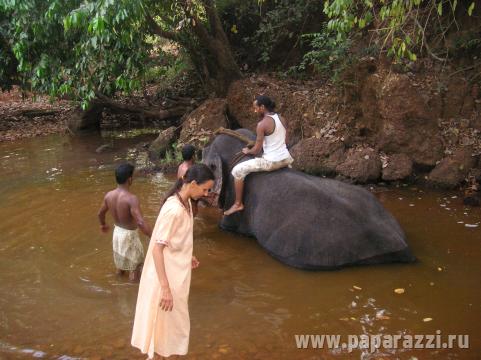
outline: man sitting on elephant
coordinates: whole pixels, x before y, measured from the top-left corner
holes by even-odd
[[[274,112],[275,104],[268,96],[257,96],[253,104],[254,111],[262,120],[257,124],[255,145],[250,149],[246,147],[241,150],[245,155],[256,155],[263,149],[263,155],[237,164],[232,170],[232,174],[234,178],[235,190],[236,199],[234,203],[229,209],[224,212],[224,215],[230,215],[244,209],[243,198],[244,180],[247,175],[253,172],[268,171],[272,171],[292,165],[293,160],[286,146],[287,136],[286,124],[278,114]]]

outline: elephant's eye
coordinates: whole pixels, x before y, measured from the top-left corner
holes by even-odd
[[[211,164],[210,166],[211,170],[214,170],[212,171],[216,170],[216,165],[215,164]]]

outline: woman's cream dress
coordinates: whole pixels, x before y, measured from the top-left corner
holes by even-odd
[[[147,253],[140,282],[131,344],[152,358],[155,353],[165,357],[172,355],[185,355],[188,351],[190,324],[188,308],[188,302],[191,274],[193,243],[193,222],[192,211],[188,212],[177,197],[173,195],[167,199],[161,209],[154,228]],[[166,245],[163,252],[167,277],[173,297],[173,309],[170,313],[160,309],[161,289],[153,258],[153,248],[157,242]]]

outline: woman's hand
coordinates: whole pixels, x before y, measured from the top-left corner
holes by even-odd
[[[172,294],[170,288],[166,287],[167,288],[162,288],[162,295],[160,303],[160,308],[165,311],[172,311],[173,307],[173,299]]]
[[[195,269],[199,267],[200,263],[196,257],[194,256],[192,256],[192,269]]]
[[[247,147],[246,147],[242,149],[242,152],[247,155],[250,154],[250,149]]]

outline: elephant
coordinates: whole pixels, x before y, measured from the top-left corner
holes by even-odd
[[[276,259],[287,265],[297,268],[309,270],[330,270],[355,265],[390,263],[410,263],[416,260],[407,244],[405,235],[400,225],[371,192],[359,186],[332,179],[316,177],[290,168],[285,168],[269,172],[252,173],[246,176],[244,194],[244,210],[222,218],[219,228],[255,238],[260,246]],[[233,203],[235,198],[233,177],[230,173],[231,163],[245,145],[243,141],[229,135],[222,134],[216,136],[202,151],[202,162],[211,168],[215,175],[214,192],[219,195],[215,205],[227,210]],[[255,139],[254,133],[246,129],[237,129],[237,133],[251,140]],[[246,156],[245,160],[252,157]]]

